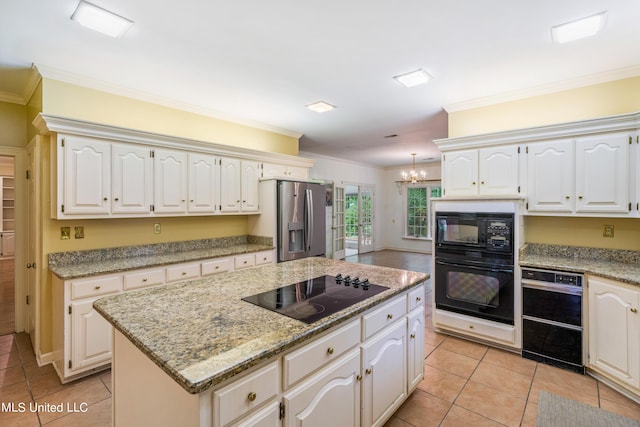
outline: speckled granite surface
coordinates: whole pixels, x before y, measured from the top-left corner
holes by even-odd
[[[520,251],[520,266],[555,269],[572,272],[576,272],[595,275],[619,281],[640,287],[640,251],[634,251],[553,245],[533,244],[525,244]]]
[[[95,302],[93,306],[137,347],[187,391],[194,394],[202,392],[244,370],[269,359],[366,310],[428,279],[428,274],[320,258],[308,258],[212,276],[207,278],[104,298]],[[333,276],[338,273],[349,274],[391,288],[368,299],[309,325],[241,300],[241,298],[285,285],[328,274]]]
[[[63,280],[101,274],[113,273],[135,269],[213,258],[274,249],[272,238],[256,236],[235,236],[229,237],[134,246],[81,251],[72,251],[49,254],[49,270]]]

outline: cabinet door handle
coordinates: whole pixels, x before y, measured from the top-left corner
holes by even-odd
[[[365,372],[367,375],[371,375],[372,373],[372,368],[369,368],[365,370]]]
[[[630,311],[635,314],[636,312],[637,314],[637,309],[635,308],[631,308]]]
[[[327,354],[329,355],[333,355],[334,353],[334,349],[333,347],[329,347],[327,350]]]
[[[251,402],[255,401],[255,400],[257,396],[255,392],[250,392],[247,397],[247,399]]]

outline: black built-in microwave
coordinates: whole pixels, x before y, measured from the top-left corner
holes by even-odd
[[[462,212],[437,212],[435,224],[436,228],[436,251],[444,249],[461,250],[475,250],[483,252],[507,254],[513,252],[513,235],[514,213],[494,213],[484,212],[480,213]]]

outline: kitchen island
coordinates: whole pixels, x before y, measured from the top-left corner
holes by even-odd
[[[291,425],[304,419],[311,422],[320,415],[326,423],[339,425],[347,419],[349,425],[380,425],[396,410],[422,378],[423,366],[424,288],[421,284],[429,278],[426,274],[318,258],[308,258],[205,278],[101,299],[93,305],[114,327],[113,387],[114,425],[137,425]],[[310,324],[299,321],[244,301],[244,297],[324,275],[340,274],[368,279],[389,289]]]

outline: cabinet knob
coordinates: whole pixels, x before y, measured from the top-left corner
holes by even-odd
[[[486,183],[483,181],[481,181],[481,185],[484,185]]]
[[[637,309],[636,308],[632,308],[629,310],[633,313],[637,313]]]
[[[95,290],[98,290],[102,288],[100,287],[102,286],[98,285],[96,287],[95,285]]]
[[[581,196],[578,196],[578,199],[581,200],[583,199],[583,196],[579,195]]]
[[[103,199],[103,201],[107,201],[108,200],[105,196]]]
[[[475,180],[473,183],[472,181],[472,185],[476,185],[476,184]]]
[[[142,279],[142,282],[147,282],[148,280],[146,277]]]
[[[362,376],[358,374],[356,377],[356,379],[358,382],[362,380]]]
[[[564,197],[566,198],[564,199],[569,200],[570,198],[570,196],[568,195]]]
[[[372,374],[372,370],[373,369],[369,368],[365,370],[365,372],[367,375],[371,375]]]
[[[257,396],[255,392],[250,392],[247,397],[247,399],[251,402],[255,401],[255,400]]]
[[[244,261],[243,264],[247,264],[248,262],[249,261]]]
[[[393,316],[392,314],[388,314],[387,317],[388,320],[390,320],[394,317]]]
[[[333,355],[334,353],[334,349],[333,347],[329,347],[327,350],[327,354],[329,355]]]
[[[183,276],[184,276],[188,273],[183,271],[181,274]]]
[[[119,200],[120,199],[116,197],[114,200],[114,201],[118,202]]]
[[[411,334],[410,337],[411,339],[415,339],[416,335],[415,334]]]
[[[416,302],[420,302],[421,301],[421,297],[416,297]]]
[[[469,325],[469,329],[474,329],[474,326],[473,325]]]
[[[215,270],[219,269],[219,266],[215,266]]]

